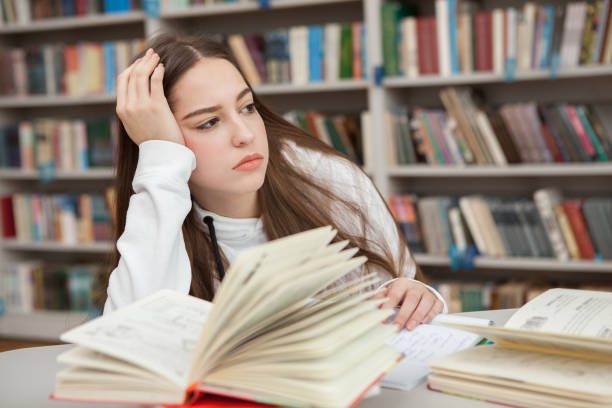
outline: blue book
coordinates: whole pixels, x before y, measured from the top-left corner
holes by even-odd
[[[108,41],[103,43],[104,72],[105,82],[105,94],[111,94],[115,93],[115,83],[117,74],[116,69],[115,46],[113,42]]]
[[[74,16],[76,15],[75,4],[75,0],[62,0],[62,10],[63,16]]]
[[[6,140],[5,128],[4,127],[0,127],[0,168],[8,167],[8,146]]]
[[[541,41],[541,59],[539,63],[539,68],[548,68],[550,62],[552,42],[552,39],[554,27],[555,11],[554,6],[550,5],[544,6],[545,20],[542,26]]]
[[[365,24],[361,24],[361,49],[362,71],[362,75],[363,79],[368,79],[367,46],[367,30]]]
[[[322,68],[324,52],[323,45],[323,26],[320,25],[308,26],[309,59],[309,81],[314,82],[323,80],[323,75]]]
[[[448,0],[449,30],[450,54],[451,70],[451,74],[460,74],[459,60],[457,38],[457,5],[456,0]]]

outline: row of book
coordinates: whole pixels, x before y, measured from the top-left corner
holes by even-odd
[[[610,0],[579,1],[556,5],[549,4],[541,5],[534,2],[526,2],[520,7],[498,8],[491,10],[479,10],[478,2],[467,0],[435,0],[435,16],[420,15],[415,7],[395,2],[385,3],[381,6],[384,66],[386,76],[403,76],[414,78],[423,75],[435,75],[446,76],[477,71],[486,72],[505,73],[511,78],[517,70],[572,68],[580,65],[607,64],[612,63],[612,32],[610,21]]]
[[[95,313],[94,298],[99,290],[100,276],[103,270],[100,265],[92,264],[80,264],[68,265],[48,263],[37,261],[23,261],[6,264],[0,275],[0,305],[3,305],[3,313],[30,313],[37,310],[59,310]]]
[[[446,302],[450,313],[468,312],[472,311],[519,308],[532,299],[549,289],[555,287],[571,287],[580,289],[612,292],[612,286],[600,285],[596,286],[583,284],[579,285],[571,285],[561,282],[545,282],[525,280],[514,280],[506,282],[481,282],[441,281],[433,282],[432,286],[437,289]]]
[[[7,24],[18,24],[23,25],[27,24],[33,20],[38,20],[59,17],[78,17],[103,13],[116,13],[127,12],[133,10],[133,0],[0,0],[0,25]]]
[[[564,198],[559,190],[551,188],[536,190],[532,199],[502,199],[477,195],[463,196],[457,199],[450,197],[417,197],[413,195],[394,195],[389,198],[389,206],[402,231],[412,252],[456,256],[463,254],[471,248],[475,249],[474,254],[493,257],[543,257],[560,259],[612,260],[612,198]]]
[[[160,0],[160,5],[163,10],[175,10],[184,9],[188,8],[192,6],[203,5],[224,4],[231,3],[258,3],[261,1],[255,0]]]
[[[6,239],[16,239],[21,242],[56,242],[64,244],[76,244],[98,242],[109,242],[112,237],[112,227],[114,214],[112,210],[115,200],[115,193],[113,188],[108,188],[104,194],[38,194],[16,193],[0,198],[0,206],[2,218],[2,237]]]
[[[262,35],[231,35],[226,39],[248,81],[253,85],[264,83],[282,83],[305,84],[310,82],[331,81],[367,78],[366,33],[366,26],[361,22],[331,23],[323,25],[298,26],[270,31]]]
[[[117,118],[97,118],[82,120],[66,120],[42,118],[31,121],[25,121],[0,127],[0,168],[20,168],[24,170],[44,169],[46,176],[53,177],[55,170],[70,171],[81,171],[93,168],[109,168],[114,167],[119,125]]]
[[[338,114],[329,114],[313,111],[290,111],[283,115],[285,119],[329,145],[333,147],[357,164],[364,165],[364,154],[362,142],[362,127],[360,119],[362,115]]]
[[[513,163],[608,162],[612,157],[612,133],[607,130],[596,107],[583,104],[538,104],[534,102],[504,104],[497,109],[475,103],[470,89],[443,89],[440,94],[445,110],[398,107],[387,113],[387,135],[389,142],[389,161],[391,165],[420,163],[435,164],[492,164],[502,166]]]
[[[63,95],[74,96],[114,94],[117,75],[125,69],[136,54],[144,50],[146,44],[144,39],[97,42],[80,42],[76,44],[57,43],[28,46],[24,48],[7,48],[0,50],[0,94],[10,96],[41,95]]]

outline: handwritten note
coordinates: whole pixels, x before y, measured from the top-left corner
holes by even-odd
[[[473,346],[481,340],[480,336],[472,333],[437,325],[426,324],[419,326],[412,331],[403,330],[387,343],[405,354],[405,358],[390,371],[380,382],[383,387],[402,389],[408,389],[412,388],[424,380],[429,373],[429,363],[433,360]]]

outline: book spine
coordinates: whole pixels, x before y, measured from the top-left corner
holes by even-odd
[[[569,200],[562,204],[564,212],[566,213],[570,226],[574,234],[581,258],[584,259],[593,259],[595,256],[594,249],[592,245],[582,213],[582,200]]]

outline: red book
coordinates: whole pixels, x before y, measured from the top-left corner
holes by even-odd
[[[493,71],[492,31],[492,14],[490,11],[476,12],[475,19],[475,39],[476,69],[478,71]]]
[[[545,140],[550,151],[554,159],[554,161],[559,163],[563,162],[563,158],[551,132],[547,125],[544,123],[542,123],[541,127]]]
[[[594,259],[595,253],[582,212],[582,208],[583,200],[580,199],[566,200],[562,205],[573,233],[575,236],[581,259]]]
[[[0,211],[2,226],[2,238],[12,238],[16,236],[16,232],[14,216],[12,200],[12,196],[5,196],[0,199]]]
[[[419,74],[424,75],[435,75],[439,74],[438,61],[437,34],[436,29],[436,20],[434,16],[427,17],[417,17],[417,46],[418,54]]]

